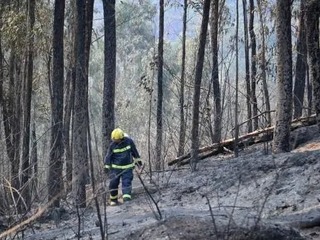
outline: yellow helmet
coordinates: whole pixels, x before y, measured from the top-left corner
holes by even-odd
[[[124,132],[119,128],[117,128],[113,130],[111,134],[111,139],[114,140],[120,140],[124,138]]]

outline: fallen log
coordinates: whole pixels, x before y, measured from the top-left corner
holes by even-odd
[[[238,137],[238,146],[241,147],[249,146],[257,143],[266,142],[272,140],[273,136],[274,126],[272,126],[264,129],[260,129],[246,134]],[[199,159],[203,159],[211,156],[216,155],[225,151],[224,148],[231,150],[235,149],[234,148],[234,138],[228,139],[219,143],[215,143],[201,148],[199,148]],[[316,115],[311,115],[313,116],[305,117],[293,120],[291,124],[291,131],[304,126],[308,126],[316,124]],[[179,163],[181,165],[186,165],[189,161],[191,156],[191,152],[186,154],[178,157],[168,162],[169,166]]]
[[[216,149],[211,151],[207,153],[203,153],[199,154],[198,158],[200,159],[198,160],[202,160],[207,158],[218,154],[221,153],[225,152],[226,150],[222,148],[218,148],[220,149]],[[189,164],[190,158],[187,158],[182,160],[178,163],[178,166],[180,166],[184,165]]]
[[[199,148],[199,154],[210,151],[214,151],[216,154],[224,152],[224,148],[233,149],[234,147],[234,138],[230,139],[228,139],[219,143],[215,143],[211,145],[205,147]],[[265,134],[271,131],[273,132],[273,127],[269,127],[269,128],[259,130],[243,135],[238,138],[239,142],[239,146],[247,146],[252,144],[257,143],[254,139],[251,139],[251,138],[260,134]],[[191,153],[190,152],[186,154],[178,157],[168,162],[169,166],[180,162],[183,160],[191,157]]]

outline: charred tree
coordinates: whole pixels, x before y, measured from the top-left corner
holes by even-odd
[[[180,110],[180,122],[179,141],[178,156],[182,155],[184,154],[184,150],[186,134],[186,123],[184,109],[185,88],[185,77],[186,47],[186,35],[187,21],[188,1],[184,0],[184,5],[183,24],[182,45],[182,61],[181,65],[180,90],[179,102]]]
[[[76,206],[82,208],[86,207],[86,195],[85,186],[87,179],[86,180],[88,169],[88,152],[87,137],[88,123],[87,119],[88,109],[88,79],[86,78],[88,69],[86,67],[86,51],[85,47],[86,31],[86,0],[77,0],[77,22],[76,45],[76,73],[74,106],[73,129],[74,140],[73,141],[73,156],[76,163],[73,167],[73,190]]]
[[[198,160],[199,142],[199,116],[201,85],[202,77],[202,73],[204,61],[205,48],[207,36],[207,31],[209,19],[210,9],[210,0],[205,0],[203,6],[203,16],[201,26],[199,41],[199,45],[197,55],[197,59],[195,73],[194,89],[193,98],[193,115],[192,122],[191,137],[192,141],[191,146],[191,158],[190,165],[192,171],[195,171]]]
[[[256,37],[254,29],[254,15],[255,11],[254,0],[250,0],[250,13],[249,26],[249,30],[251,49],[251,99],[252,108],[253,120],[253,130],[257,130],[259,126],[258,121],[258,109],[256,93],[256,79],[257,71],[256,64],[257,60],[256,47]]]
[[[267,82],[267,78],[266,74],[267,68],[266,56],[265,29],[265,23],[263,18],[264,12],[264,10],[262,4],[260,0],[257,0],[259,12],[260,28],[262,40],[261,47],[261,61],[260,66],[261,70],[262,86],[264,97],[264,101],[266,113],[266,116],[264,120],[266,126],[271,126],[272,122],[271,117],[271,110],[270,105],[269,92]]]
[[[252,93],[251,94],[250,75],[250,69],[249,50],[249,45],[248,28],[247,9],[247,0],[242,0],[243,8],[243,17],[244,33],[244,37],[245,57],[245,69],[246,95],[247,115],[248,122],[247,125],[247,130],[248,132],[252,132],[252,114],[251,99],[250,97]]]
[[[222,127],[221,123],[222,119],[221,94],[219,79],[218,53],[219,48],[218,43],[219,21],[219,1],[212,1],[211,12],[211,33],[212,55],[212,63],[211,80],[213,89],[214,111],[214,124],[212,142],[217,142],[216,143],[221,141],[221,135]]]
[[[273,147],[273,152],[277,153],[290,151],[290,146],[289,142],[290,134],[290,123],[292,115],[292,57],[291,34],[291,0],[283,0],[277,1],[276,10],[277,16],[276,14],[277,22],[276,26],[277,44],[277,95],[276,117],[274,134]]]
[[[34,36],[33,31],[35,20],[35,0],[29,0],[27,5],[28,7],[28,20],[29,25],[27,26],[28,30],[28,43],[27,58],[26,62],[27,66],[27,76],[25,80],[24,89],[23,123],[23,133],[22,156],[22,167],[21,171],[22,175],[21,181],[22,187],[22,195],[26,204],[26,207],[29,208],[31,203],[31,196],[29,180],[31,178],[30,157],[30,145],[31,133],[30,129],[31,121],[31,107],[32,93],[33,71],[33,60]]]
[[[157,125],[156,136],[156,157],[155,168],[156,170],[160,170],[162,165],[162,144],[163,122],[162,120],[163,116],[163,84],[163,48],[164,26],[164,0],[160,0],[159,26],[158,48],[158,70],[157,85],[158,87],[157,106],[156,127]]]
[[[105,156],[110,140],[111,133],[115,126],[115,92],[116,70],[116,28],[115,5],[115,0],[103,0],[104,18],[104,30],[105,34],[104,51],[104,81],[102,115],[103,150]]]
[[[306,82],[307,62],[307,48],[306,41],[305,18],[305,0],[301,0],[300,7],[299,27],[298,31],[297,46],[297,56],[295,70],[294,94],[293,98],[294,110],[293,114],[293,118],[298,118],[302,116],[303,105],[304,99],[304,95]]]
[[[63,189],[62,175],[63,163],[63,149],[64,151],[63,142],[63,115],[64,71],[64,39],[63,41],[64,33],[64,20],[65,0],[56,0],[54,10],[53,35],[52,45],[53,47],[53,66],[52,71],[53,73],[51,91],[51,115],[52,113],[51,122],[51,143],[49,159],[48,193],[48,201],[54,200],[53,204],[56,208],[60,206],[61,193]]]
[[[320,2],[315,0],[308,0],[306,3],[306,27],[307,41],[308,61],[310,77],[310,82],[312,82],[314,108],[316,115],[319,128],[320,130],[320,58],[319,35],[319,26],[320,6]]]

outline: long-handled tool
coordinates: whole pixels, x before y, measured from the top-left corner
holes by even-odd
[[[157,220],[162,220],[162,215],[157,203],[153,197],[152,196],[150,192],[144,182],[142,178],[141,177],[142,172],[144,168],[145,167],[141,167],[141,169],[139,169],[139,171],[135,169],[135,170],[137,174],[138,178],[140,181],[149,199],[153,202],[156,207],[157,211],[157,214],[154,210],[153,212],[155,215]]]

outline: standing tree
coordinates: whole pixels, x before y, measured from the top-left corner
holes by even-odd
[[[162,117],[163,93],[163,47],[164,25],[164,0],[160,0],[159,26],[158,50],[158,86],[157,107],[157,114],[156,118],[157,123],[156,146],[156,160],[155,167],[156,171],[161,169],[162,149],[162,134],[163,130]]]
[[[86,79],[88,68],[87,70],[85,45],[86,33],[86,0],[77,0],[77,27],[76,40],[76,71],[74,112],[73,119],[74,123],[73,128],[74,139],[73,144],[73,155],[74,159],[73,174],[73,188],[76,206],[82,208],[86,206],[86,194],[85,187],[87,174],[88,164],[87,137],[88,123],[87,119],[88,103],[88,79]]]
[[[178,156],[180,156],[184,154],[184,150],[186,131],[186,126],[184,110],[184,101],[185,81],[185,77],[186,47],[186,35],[187,19],[188,1],[184,0],[184,4],[183,25],[182,46],[182,61],[181,65],[180,92],[179,100],[180,110],[180,122],[179,141]]]
[[[63,128],[63,104],[64,82],[64,43],[63,39],[64,33],[64,20],[65,0],[55,0],[54,12],[53,33],[52,45],[53,47],[53,74],[51,90],[51,110],[52,114],[51,121],[51,143],[49,165],[48,188],[48,201],[54,200],[53,206],[58,207],[60,206],[61,192],[63,188],[62,176],[63,162],[63,140],[62,136]]]
[[[306,25],[307,41],[308,61],[310,76],[312,84],[313,89],[314,105],[316,115],[317,123],[320,130],[320,58],[319,35],[319,27],[320,5],[320,1],[316,0],[308,0],[306,3]]]
[[[299,27],[298,31],[297,46],[297,57],[295,69],[295,73],[294,94],[293,99],[294,109],[293,118],[297,118],[302,116],[302,111],[303,107],[306,77],[307,63],[307,48],[306,44],[305,21],[305,0],[301,0],[300,7]]]
[[[276,7],[276,17],[277,25],[276,23],[277,45],[277,93],[276,120],[274,133],[273,148],[273,152],[277,153],[290,151],[289,139],[290,135],[290,125],[292,114],[292,57],[291,34],[291,0],[278,0]]]
[[[111,133],[115,126],[115,91],[116,69],[116,29],[115,6],[115,0],[103,0],[104,18],[104,29],[105,33],[104,48],[104,84],[103,95],[102,126],[103,140],[102,138],[103,146],[103,153],[105,154],[107,150],[109,144]]]
[[[256,75],[257,71],[256,64],[257,59],[256,50],[256,37],[254,29],[254,15],[255,11],[254,0],[250,0],[250,10],[249,29],[251,48],[251,101],[252,105],[253,123],[253,130],[257,130],[258,128],[258,109],[256,93]]]
[[[75,60],[76,46],[75,42],[76,28],[76,0],[69,1],[69,14],[65,17],[68,27],[66,33],[66,45],[70,46],[66,59],[67,64],[65,81],[64,86],[64,102],[63,125],[64,129],[63,132],[64,150],[66,165],[66,178],[68,183],[72,183],[73,160],[72,145],[72,134],[70,134],[70,131],[72,123],[71,119],[74,112],[74,99],[75,75]],[[72,184],[68,184],[67,189],[68,193],[71,190]]]
[[[238,157],[238,151],[239,153],[238,146],[239,133],[238,114],[238,106],[239,100],[238,96],[239,88],[239,49],[238,45],[239,29],[239,0],[236,0],[236,33],[235,37],[236,47],[235,45],[236,51],[236,74],[235,79],[236,83],[235,90],[235,110],[234,108],[235,114],[235,132],[234,137],[235,135],[234,146],[234,151],[235,157]]]
[[[85,47],[86,65],[86,69],[90,68],[89,67],[89,60],[91,43],[92,35],[93,18],[94,6],[94,2],[93,0],[89,1],[87,0],[86,6],[85,21],[86,22],[85,29]],[[87,75],[86,78],[88,78],[88,71],[86,71]]]
[[[250,132],[252,131],[252,113],[251,100],[250,96],[251,96],[250,76],[250,69],[249,52],[249,48],[248,29],[247,10],[247,0],[242,0],[243,8],[243,14],[244,34],[244,40],[245,60],[245,68],[246,76],[245,74],[246,90],[246,97],[247,113],[247,117],[248,121],[247,126],[247,131]]]
[[[266,74],[267,68],[266,57],[266,53],[265,32],[265,25],[264,21],[263,16],[265,13],[261,0],[257,0],[259,12],[260,28],[262,40],[261,47],[261,61],[260,66],[261,70],[262,82],[262,86],[264,97],[264,102],[266,109],[266,116],[265,123],[266,121],[266,126],[271,126],[271,112],[269,94],[267,83],[267,78]]]
[[[1,41],[3,41],[2,53],[3,61],[8,63],[8,68],[3,68],[2,91],[1,99],[4,130],[7,155],[10,162],[10,183],[13,189],[20,190],[20,180],[19,176],[20,160],[21,136],[22,102],[20,98],[22,94],[21,64],[22,60],[18,57],[24,54],[20,54],[22,42],[24,39],[19,38],[17,34],[25,34],[25,21],[22,23],[16,22],[17,18],[24,19],[25,15],[25,12],[21,13],[18,2],[12,2],[9,5],[7,2],[1,1],[1,9],[2,15],[1,22],[2,26],[1,31]],[[21,196],[17,191],[13,191],[13,198],[16,204],[21,206]],[[11,12],[14,12],[16,17],[12,17],[10,24],[7,20]],[[18,31],[13,32],[10,30],[13,28]],[[8,56],[8,61],[4,58]],[[23,23],[24,27],[20,27]]]
[[[33,55],[34,38],[33,29],[35,21],[35,0],[29,0],[27,5],[28,7],[28,23],[29,23],[27,27],[29,36],[28,37],[28,46],[26,63],[27,65],[27,75],[25,80],[24,89],[24,95],[23,118],[23,134],[22,157],[22,179],[21,183],[22,187],[22,195],[27,206],[29,209],[31,202],[31,197],[30,186],[29,181],[31,172],[30,165],[30,145],[31,133],[30,129],[31,115],[31,103],[32,93],[33,71]]]
[[[84,44],[85,52],[85,68],[84,66],[85,71],[83,71],[83,74],[85,74],[86,83],[87,87],[86,92],[86,99],[83,100],[87,103],[85,107],[86,107],[86,121],[88,128],[88,133],[86,134],[89,134],[89,102],[88,91],[89,71],[89,66],[90,52],[91,46],[92,32],[93,20],[94,4],[94,0],[90,0],[90,1],[87,0],[85,8],[85,46]],[[87,168],[86,171],[86,182],[87,184],[90,180],[89,168]]]
[[[2,34],[0,30],[0,110],[2,118],[2,120],[4,120],[4,118],[6,115],[6,108],[4,104],[4,98],[3,94],[4,94],[3,88],[4,78],[4,73],[3,58],[2,39]],[[2,19],[3,17],[3,3],[0,3],[0,29],[2,29],[3,23]],[[5,126],[3,127],[6,127],[5,122],[6,121],[3,121],[4,123]],[[0,119],[1,121],[1,117]]]
[[[212,63],[211,80],[213,89],[214,107],[214,128],[213,133],[212,142],[217,143],[221,141],[221,134],[222,128],[221,123],[222,119],[221,96],[220,85],[219,81],[218,52],[219,48],[218,47],[218,43],[219,21],[219,0],[217,0],[212,2],[211,15],[211,33],[212,55]]]
[[[209,19],[210,11],[210,0],[205,0],[203,6],[203,15],[199,40],[199,45],[197,55],[197,59],[195,71],[194,91],[193,96],[193,110],[192,127],[191,132],[192,136],[191,137],[192,141],[191,150],[191,160],[190,162],[191,170],[194,171],[196,170],[196,165],[198,161],[199,143],[199,115],[201,86],[203,66],[204,62],[205,48],[207,35],[207,31]]]

